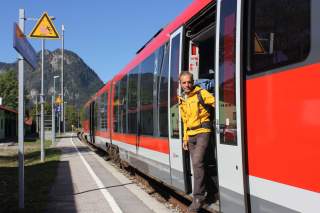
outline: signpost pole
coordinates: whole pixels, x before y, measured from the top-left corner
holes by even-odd
[[[53,79],[53,93],[52,108],[52,144],[54,144],[56,135],[56,124],[55,117],[56,119],[55,112],[55,100],[56,94],[55,79],[61,77],[59,76],[54,76]]]
[[[54,103],[55,97],[53,94],[52,99],[52,145],[54,145],[55,141],[55,112]]]
[[[64,102],[64,25],[62,25],[62,31],[61,38],[62,42],[61,63],[61,97],[62,101],[61,106],[61,118],[63,126],[62,127],[62,132],[65,133],[65,118],[64,107],[65,109]]]
[[[38,135],[39,133],[39,121],[38,116],[39,118],[38,113],[38,93],[36,96],[36,131]]]
[[[14,22],[13,34],[14,32],[13,41],[13,48],[19,53],[18,58],[18,156],[19,178],[19,208],[24,210],[24,61],[29,63],[34,70],[37,65],[37,58],[36,53],[34,49],[29,42],[28,42],[24,33],[24,27],[26,18],[25,17],[25,9],[19,9],[19,26]]]
[[[18,153],[19,163],[19,207],[20,209],[24,209],[24,62],[23,58],[20,53],[19,55],[18,72],[18,82],[19,86],[18,91],[19,91],[18,100],[18,143],[19,149]],[[25,14],[25,10],[23,9],[19,9],[19,26],[22,32],[24,32]]]
[[[37,23],[31,32],[29,36],[32,38],[42,39],[42,54],[41,75],[41,92],[40,96],[41,108],[41,137],[41,162],[44,162],[45,155],[44,144],[44,58],[45,40],[46,38],[59,39],[59,35],[56,30],[52,22],[52,20],[47,13],[48,12],[45,12],[38,21]]]
[[[60,109],[61,105],[59,103],[58,108],[59,106],[58,117],[58,130],[60,136],[61,134],[61,120],[60,122],[61,118],[61,113]]]
[[[44,90],[43,92],[44,88],[44,49],[45,41],[46,40],[42,39],[42,56],[41,73],[41,92],[40,96],[41,108],[41,143],[41,162],[44,162],[45,155],[44,148]]]

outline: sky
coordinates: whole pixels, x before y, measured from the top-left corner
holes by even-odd
[[[118,72],[128,64],[135,55],[136,51],[142,47],[158,30],[165,26],[177,17],[187,6],[191,4],[192,0],[119,0],[115,1],[107,0],[2,0],[1,5],[0,30],[0,62],[11,63],[17,59],[17,54],[12,45],[13,31],[13,23],[18,21],[19,12],[19,8],[25,9],[26,18],[40,18],[45,11],[51,16],[55,16],[54,24],[60,34],[61,32],[61,25],[64,24],[65,28],[65,48],[74,52],[80,56],[88,66],[94,70],[99,76],[103,82],[107,82]],[[52,51],[61,47],[61,40],[47,40],[45,44],[46,48]],[[25,33],[29,35],[37,21],[26,21],[25,26]],[[41,50],[41,40],[28,39],[37,52]]]

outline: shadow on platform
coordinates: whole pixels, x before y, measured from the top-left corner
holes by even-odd
[[[65,162],[55,161],[49,161],[47,162],[24,166],[25,174],[24,182],[25,190],[25,208],[23,211],[19,211],[18,206],[18,178],[19,176],[17,167],[0,167],[0,212],[58,212],[59,210],[54,205],[47,209],[47,204],[55,203],[55,200],[49,196],[50,190],[54,190],[56,187],[55,181],[61,174],[61,168],[63,168],[63,187],[60,186],[56,189],[61,189],[71,195],[74,193],[69,165]],[[26,155],[25,156],[28,161],[36,160],[33,158],[39,158],[40,152],[33,152]],[[68,205],[69,209],[76,209],[72,195],[68,200]],[[7,156],[1,156],[0,161],[7,161],[16,160],[16,156],[9,157]],[[56,155],[57,150],[53,149],[46,152],[46,158]],[[67,211],[70,212],[77,212],[75,211]]]
[[[65,161],[60,161],[58,167],[57,174],[54,185],[52,187],[49,196],[49,201],[45,212],[51,213],[56,212],[66,212],[75,213],[78,211],[77,210],[74,198],[74,191],[69,162]]]

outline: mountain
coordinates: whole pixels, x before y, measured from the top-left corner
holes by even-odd
[[[1,74],[6,71],[15,67],[15,63],[8,63],[10,64],[6,63],[0,62],[0,74]]]
[[[64,93],[66,104],[76,105],[77,107],[81,106],[96,92],[104,85],[102,81],[94,71],[75,53],[68,50],[64,50]],[[51,96],[53,93],[53,76],[61,76],[61,49],[57,49],[51,52],[48,50],[44,50],[44,88],[45,100],[51,104]],[[37,53],[38,59],[38,67],[34,70],[25,62],[25,88],[32,102],[35,102],[37,94],[39,94],[41,89],[41,52]],[[17,62],[9,64],[0,62],[0,74],[10,69],[17,70]],[[57,94],[61,92],[60,78],[57,78],[55,85]]]

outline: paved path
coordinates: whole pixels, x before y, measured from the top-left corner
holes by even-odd
[[[120,213],[133,212],[138,213],[161,212],[172,212],[142,190],[119,172],[107,162],[90,150],[86,145],[81,143],[77,138],[62,138],[57,146],[62,149],[61,161],[59,165],[57,178],[50,194],[50,201],[48,205],[47,212],[72,212],[115,212]]]

